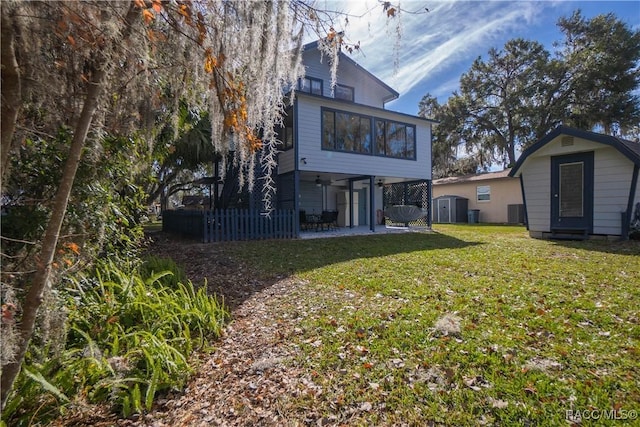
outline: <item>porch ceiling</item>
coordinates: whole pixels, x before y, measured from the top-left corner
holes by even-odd
[[[368,186],[369,179],[368,176],[353,174],[336,173],[324,172],[300,171],[300,180],[306,182],[315,182],[315,180],[319,178],[324,185],[348,186],[349,180],[351,179],[360,178],[363,185]],[[417,180],[413,179],[408,179],[396,177],[384,176],[374,176],[376,184],[381,180],[385,184],[389,184],[405,182],[413,182]]]

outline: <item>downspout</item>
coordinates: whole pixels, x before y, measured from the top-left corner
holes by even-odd
[[[631,222],[633,211],[633,207],[637,186],[638,179],[640,170],[640,166],[635,163],[634,167],[628,200],[626,213],[621,216],[621,240],[628,240]]]

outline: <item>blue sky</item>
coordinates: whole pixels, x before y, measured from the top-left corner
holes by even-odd
[[[339,1],[319,0],[317,6],[341,11],[361,17],[350,17],[345,30],[350,42],[360,42],[362,52],[352,54],[353,59],[399,92],[401,98],[386,105],[388,109],[416,115],[419,101],[427,93],[432,93],[443,104],[458,86],[460,76],[469,69],[473,61],[479,56],[485,57],[491,47],[501,49],[508,40],[519,37],[541,42],[549,51],[553,51],[552,43],[563,38],[556,25],[558,18],[563,16],[568,17],[577,9],[581,9],[584,16],[588,17],[611,12],[634,29],[640,29],[640,1],[425,1],[407,0],[401,1],[401,9],[411,11],[429,9],[429,13],[419,14],[402,13],[400,17],[401,39],[396,38],[396,19],[386,19],[378,0],[361,0]],[[398,66],[394,66],[394,46],[398,42],[399,61]]]

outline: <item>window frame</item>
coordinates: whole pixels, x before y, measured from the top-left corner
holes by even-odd
[[[294,148],[295,142],[294,124],[293,115],[293,109],[289,106],[285,111],[283,119],[283,123],[276,128],[277,137],[280,142],[280,151],[287,151]]]
[[[417,160],[417,134],[415,125],[390,119],[375,117],[373,130],[375,131],[374,138],[374,154],[377,156],[409,160]],[[405,138],[404,156],[393,155],[389,152],[390,146],[390,142],[388,136],[389,128],[389,124],[397,126],[400,125],[404,127],[404,140]],[[378,132],[378,124],[383,123],[383,141],[379,140],[380,136]],[[411,140],[409,144],[409,134],[411,134]],[[407,132],[409,128],[411,131]]]
[[[374,155],[380,157],[391,158],[403,160],[417,160],[417,136],[416,125],[395,120],[378,117],[365,114],[325,107],[321,107],[321,149],[327,151],[333,151],[365,155]],[[369,120],[369,151],[361,151],[347,150],[338,148],[337,122],[338,114],[345,114],[355,116]],[[397,156],[387,155],[386,150],[387,145],[386,138],[386,133],[387,123],[391,123],[404,126],[405,147],[404,152],[404,156]],[[377,123],[384,123],[385,134],[384,143],[384,152],[381,153],[378,148],[377,131],[376,127]],[[332,140],[332,144],[330,147],[324,142],[327,141],[326,134],[326,121],[325,114],[331,114],[333,123],[330,135]],[[411,129],[410,133],[405,129]],[[362,141],[362,134],[359,140]],[[406,148],[411,145],[410,149]]]
[[[476,201],[479,203],[484,203],[491,202],[491,186],[489,185],[480,185],[476,186]],[[487,198],[481,198],[481,196],[485,196],[486,194]],[[481,189],[485,190],[487,191],[481,191]]]
[[[322,131],[321,140],[321,149],[327,151],[333,151],[365,155],[372,155],[373,151],[372,131],[373,117],[369,115],[322,107],[321,110],[321,127]],[[338,115],[356,116],[359,121],[358,127],[361,128],[363,120],[368,121],[368,132],[364,133],[359,132],[359,138],[352,141],[352,145],[354,149],[342,149],[338,147],[340,139],[337,134],[338,130]],[[326,120],[324,115],[328,113],[332,115],[333,128],[331,133],[332,147],[327,146],[325,143],[325,132],[326,134],[325,124]],[[365,147],[368,146],[368,151],[356,151],[355,147]],[[367,143],[366,139],[368,139],[368,144]]]
[[[319,96],[323,96],[324,91],[323,84],[323,80],[315,77],[303,76],[305,77],[300,78],[298,82],[298,91],[309,94]],[[319,93],[314,92],[313,87],[313,83],[319,83]],[[309,90],[304,90],[304,84],[305,80],[309,82]]]
[[[355,96],[355,89],[354,87],[342,84],[336,83],[334,90],[334,99],[337,99],[346,101],[350,102],[354,102]],[[350,98],[337,96],[338,92],[338,90],[336,89],[347,90],[350,92]]]

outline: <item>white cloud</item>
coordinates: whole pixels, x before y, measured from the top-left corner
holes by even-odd
[[[396,71],[389,65],[393,62],[395,37],[394,28],[388,28],[392,21],[382,24],[385,29],[374,34],[361,45],[365,56],[362,60],[355,59],[383,80],[388,82],[401,93],[405,93],[429,78],[430,74],[447,69],[459,61],[470,57],[476,57],[486,53],[488,45],[522,26],[527,27],[540,10],[540,6],[530,2],[456,2],[434,3],[419,1],[420,5],[431,5],[430,13],[419,15],[401,14],[402,35],[399,48],[399,67]],[[408,8],[418,7],[418,2],[410,2]]]
[[[347,28],[342,28],[344,17],[337,19],[336,30],[346,29],[347,38],[352,42],[360,42],[362,52],[351,56],[358,63],[395,89],[401,94],[401,98],[391,104],[412,113],[417,109],[417,101],[427,92],[446,99],[453,90],[457,89],[460,75],[469,69],[473,60],[480,56],[485,56],[491,47],[502,48],[507,40],[520,37],[536,40],[544,43],[546,38],[558,39],[556,21],[560,14],[567,15],[577,8],[586,8],[593,4],[599,12],[606,11],[610,5],[620,3],[599,1],[591,3],[560,0],[542,1],[485,1],[430,1],[400,0],[403,10],[416,11],[429,7],[429,13],[415,14],[401,12],[399,17],[388,19],[378,0],[320,0],[316,2],[317,8],[343,11],[349,14]],[[400,22],[401,39],[396,36],[396,24]],[[622,2],[623,8],[630,11],[629,2]],[[637,28],[637,17],[632,22],[632,28]],[[398,68],[393,67],[398,52]]]

